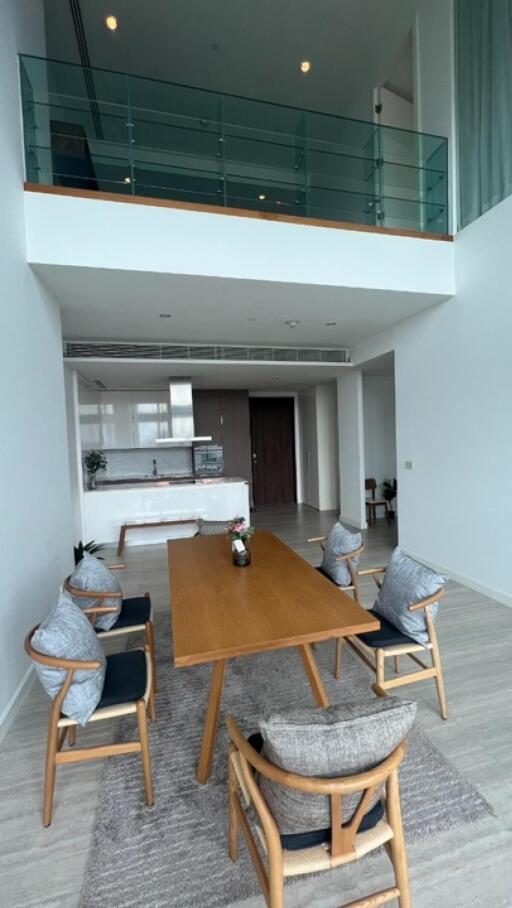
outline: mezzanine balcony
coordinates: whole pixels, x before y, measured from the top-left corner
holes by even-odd
[[[232,210],[262,212],[263,216],[380,228],[442,236],[448,233],[448,166],[447,139],[441,137],[151,79],[22,54],[20,64],[27,183],[152,199]]]

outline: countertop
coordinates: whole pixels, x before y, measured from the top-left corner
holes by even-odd
[[[156,490],[161,489],[170,490],[168,488],[177,487],[218,485],[236,483],[247,483],[247,480],[240,477],[179,478],[169,479],[160,477],[156,478],[145,477],[140,478],[100,481],[94,490],[85,490],[86,494],[96,494],[99,492],[103,492],[138,489],[151,489]]]

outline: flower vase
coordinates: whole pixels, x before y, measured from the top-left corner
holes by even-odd
[[[248,566],[251,562],[251,554],[248,548],[246,547],[243,552],[238,552],[234,547],[232,551],[233,558],[233,562],[235,566]]]

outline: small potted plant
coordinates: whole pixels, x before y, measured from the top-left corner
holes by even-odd
[[[382,484],[382,497],[386,500],[388,508],[388,514],[390,518],[395,518],[395,510],[390,506],[396,497],[397,493],[397,486],[396,479],[392,481],[390,480],[385,480]]]
[[[76,567],[83,558],[85,553],[96,556],[101,560],[105,560],[97,554],[104,549],[104,545],[96,544],[94,540],[84,543],[80,540],[77,545],[73,547],[74,555],[74,562]]]
[[[242,516],[237,516],[228,522],[228,538],[232,541],[233,561],[236,566],[246,566],[250,564],[251,558],[251,554],[246,544],[254,533],[254,528],[247,526],[245,520]]]
[[[84,456],[83,462],[87,472],[88,480],[88,489],[92,490],[96,488],[96,475],[99,470],[105,470],[107,463],[107,459],[104,452],[105,451],[92,449]]]

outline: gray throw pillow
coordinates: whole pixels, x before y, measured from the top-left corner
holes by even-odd
[[[260,730],[264,740],[263,755],[270,761],[283,769],[305,776],[332,778],[361,773],[381,763],[408,734],[415,720],[416,706],[414,702],[392,697],[377,699],[375,697],[322,709],[315,707],[293,710],[285,714],[273,714],[260,723]],[[312,831],[331,827],[330,797],[299,792],[276,784],[259,775],[258,782],[282,834]],[[360,800],[361,792],[342,798],[343,823],[350,820]],[[378,791],[368,809],[380,798]]]
[[[85,725],[99,703],[103,691],[106,666],[106,659],[97,636],[89,620],[65,593],[61,593],[59,599],[32,637],[32,646],[40,653],[54,657],[86,661],[99,661],[102,668],[95,670],[76,670],[70,687],[63,702],[62,711],[68,717],[74,719],[81,725]],[[58,694],[66,678],[67,670],[49,667],[36,662],[36,671],[43,687],[53,700]]]
[[[436,593],[447,582],[447,577],[434,571],[411,558],[402,552],[400,548],[395,548],[385,573],[383,583],[374,605],[374,610],[405,634],[423,646],[429,642],[424,610],[413,612],[408,611],[408,607]],[[430,614],[434,621],[439,608],[437,604],[430,606]]]
[[[228,531],[228,525],[227,521],[223,521],[203,520],[201,517],[198,521],[199,536],[220,535],[227,535]]]
[[[86,552],[68,581],[71,586],[84,591],[88,590],[102,592],[122,592],[121,587],[114,573],[108,569],[104,563]],[[116,606],[116,611],[107,613],[96,618],[95,626],[103,630],[109,630],[116,622],[119,616],[122,602],[122,598],[104,599],[83,599],[76,597],[72,597],[74,603],[82,608],[101,606]]]
[[[348,566],[346,561],[337,562],[335,558],[349,553],[360,547],[361,543],[361,533],[351,533],[338,520],[331,530],[326,540],[324,552],[321,566],[323,571],[339,586],[347,586],[351,585],[351,578]],[[353,567],[357,566],[359,560],[357,557],[352,560]]]

